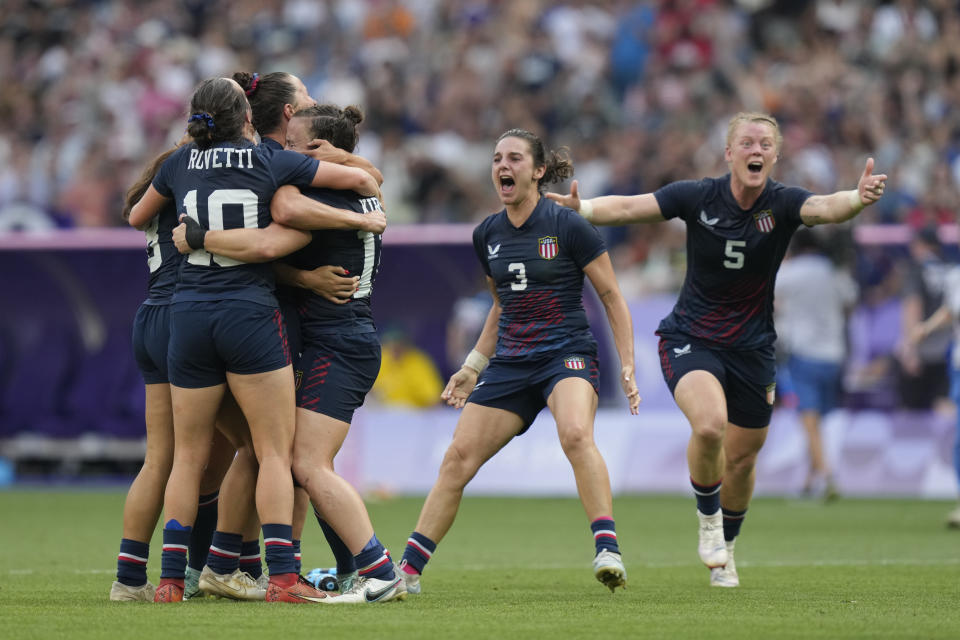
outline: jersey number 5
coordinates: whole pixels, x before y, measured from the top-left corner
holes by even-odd
[[[746,245],[746,241],[732,240],[727,240],[724,253],[730,260],[723,260],[723,266],[729,269],[742,269],[744,264],[744,253],[738,250]]]

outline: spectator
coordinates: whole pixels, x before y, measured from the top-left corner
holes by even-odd
[[[382,352],[380,372],[371,391],[372,397],[383,404],[411,408],[425,408],[439,404],[443,383],[439,372],[429,355],[414,345],[405,331],[395,326],[385,330],[381,338]]]

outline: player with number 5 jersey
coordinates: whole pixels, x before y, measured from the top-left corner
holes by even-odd
[[[161,581],[154,600],[164,602],[182,600],[186,542],[195,519],[200,477],[207,459],[217,411],[228,384],[248,421],[255,452],[260,465],[256,493],[257,509],[263,529],[270,580],[266,598],[280,600],[298,580],[291,540],[293,484],[290,472],[295,421],[292,370],[277,302],[273,294],[273,276],[268,266],[245,263],[200,249],[190,253],[183,264],[174,297],[168,358],[174,413],[174,463],[166,488]],[[282,184],[353,189],[369,197],[380,194],[376,180],[363,170],[324,163],[287,151],[267,151],[254,144],[251,110],[243,89],[231,78],[212,78],[201,83],[191,98],[188,132],[194,141],[173,153],[161,167],[153,183],[131,212],[130,223],[141,228],[170,201],[205,229],[264,228],[270,224],[270,200]],[[300,590],[297,602],[323,601],[321,592]]]
[[[672,313],[659,325],[661,367],[666,382],[693,429],[686,454],[691,482],[696,497],[699,523],[698,555],[711,570],[710,584],[726,588],[740,585],[733,558],[734,545],[753,492],[756,457],[766,437],[774,403],[775,381],[773,306],[775,277],[792,236],[798,226],[845,222],[881,197],[887,175],[873,173],[873,158],[867,160],[856,189],[820,196],[801,188],[783,185],[769,178],[783,145],[777,120],[763,113],[739,113],[729,121],[724,157],[731,171],[723,177],[671,183],[652,193],[630,196],[607,196],[580,201],[575,181],[568,195],[546,194],[549,198],[574,209],[594,224],[613,225],[683,219],[687,228],[687,275]]]
[[[589,522],[595,550],[593,569],[595,577],[612,591],[626,585],[626,574],[615,532],[611,491],[607,467],[593,439],[599,370],[596,343],[590,332],[582,301],[584,274],[589,278],[606,310],[620,360],[620,382],[632,414],[637,414],[640,400],[634,376],[632,320],[618,286],[608,253],[598,232],[572,211],[542,197],[541,186],[571,177],[574,168],[565,153],[546,152],[540,139],[528,131],[513,128],[499,137],[492,157],[492,180],[505,209],[483,221],[474,231],[474,246],[495,301],[476,345],[459,371],[452,376],[442,395],[448,404],[463,409],[451,443],[404,553],[401,567],[409,592],[420,591],[420,577],[428,560],[453,523],[465,485],[487,461],[514,437],[523,434],[546,405],[553,415],[562,448],[572,466],[580,498]],[[529,543],[528,536],[518,532],[517,542]]]

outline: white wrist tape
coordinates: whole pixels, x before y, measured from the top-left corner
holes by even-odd
[[[855,189],[849,193],[849,203],[852,210],[856,213],[860,212],[865,206],[861,200],[859,193],[859,189]]]
[[[584,199],[586,200],[581,200],[580,205],[578,212],[581,216],[587,220],[592,219],[593,215],[593,204],[590,200]]]
[[[474,348],[467,356],[463,364],[464,367],[468,367],[475,370],[478,375],[486,368],[489,362],[489,359]]]

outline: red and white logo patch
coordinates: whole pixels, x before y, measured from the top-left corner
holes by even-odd
[[[549,237],[543,237],[538,239],[538,250],[541,257],[548,260],[555,258],[558,254],[559,249],[557,237],[547,236]]]
[[[573,356],[564,359],[564,364],[566,368],[576,370],[581,370],[585,368],[585,362],[584,358],[577,356]]]
[[[768,233],[774,229],[775,225],[775,219],[771,210],[764,210],[754,214],[755,224],[758,230],[765,233]]]

